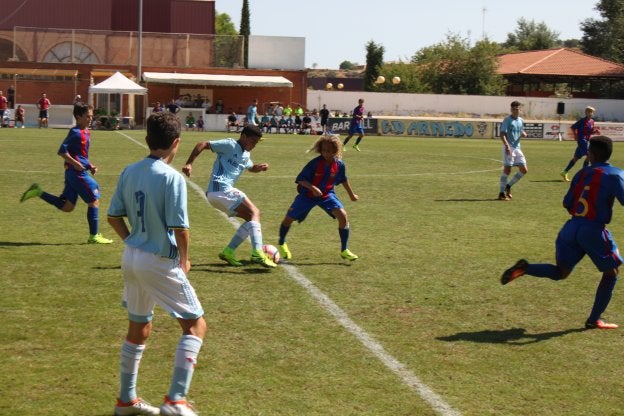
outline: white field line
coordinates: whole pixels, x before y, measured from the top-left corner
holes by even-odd
[[[335,318],[337,322],[358,339],[360,343],[384,364],[388,369],[402,380],[404,384],[413,390],[439,414],[443,416],[461,416],[460,412],[454,409],[430,388],[419,379],[412,371],[386,351],[384,347],[362,328],[358,325],[333,301],[298,270],[296,266],[283,263],[282,267],[292,279],[307,291],[320,305],[323,309]],[[207,202],[203,188],[187,178],[187,183]],[[236,229],[240,225],[239,221],[226,215],[219,211]],[[118,133],[143,147],[148,146],[135,140],[123,133]]]

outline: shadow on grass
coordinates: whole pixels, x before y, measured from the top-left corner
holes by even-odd
[[[443,337],[437,337],[436,339],[449,342],[462,341],[466,341],[482,343],[521,345],[529,344],[547,340],[573,333],[586,331],[588,329],[582,328],[574,328],[565,330],[532,334],[527,332],[525,328],[514,328],[502,330],[487,330],[472,332],[461,332],[454,335]]]
[[[256,274],[271,273],[274,269],[267,268],[251,262],[242,260],[243,266],[233,266],[223,263],[208,263],[198,264],[192,263],[191,272],[204,272],[222,274],[231,274],[235,275],[246,274]]]
[[[31,242],[14,242],[0,241],[0,247],[11,247],[34,246],[65,246],[82,245],[82,243],[53,243]]]

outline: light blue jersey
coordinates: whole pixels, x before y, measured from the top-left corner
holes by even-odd
[[[174,233],[174,229],[189,229],[189,222],[187,208],[187,193],[186,182],[181,174],[160,159],[150,156],[125,168],[120,177],[109,207],[108,216],[113,217],[127,216],[131,228],[130,234],[125,241],[126,245],[167,258],[178,259],[178,251]]]
[[[520,149],[521,145],[520,143],[520,139],[524,130],[524,122],[522,118],[518,116],[515,120],[511,115],[505,118],[502,123],[501,128],[501,132],[506,133],[506,137],[507,141],[511,148],[516,149]]]
[[[243,149],[237,141],[231,138],[219,140],[209,142],[212,151],[218,155],[214,163],[207,192],[226,192],[232,188],[244,171],[252,167],[253,163],[250,157],[250,152]]]

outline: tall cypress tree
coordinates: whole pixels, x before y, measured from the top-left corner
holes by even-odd
[[[250,25],[250,17],[249,4],[248,0],[244,0],[243,2],[241,14],[241,20],[239,34],[244,37],[244,67],[248,69],[248,49],[249,45]]]

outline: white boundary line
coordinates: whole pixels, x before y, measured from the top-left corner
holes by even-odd
[[[443,416],[461,416],[460,412],[454,409],[430,388],[426,385],[410,370],[402,363],[387,352],[384,347],[349,317],[347,313],[343,310],[299,271],[296,266],[283,263],[282,267],[292,279],[307,291],[320,305],[326,311],[335,318],[337,322],[358,339],[360,343],[384,364],[388,369],[402,380],[404,384],[413,390],[439,414]],[[187,183],[207,202],[204,190],[197,184],[187,178]],[[236,229],[240,224],[236,219],[228,217],[218,210]],[[119,134],[147,149],[147,146],[120,132]]]

